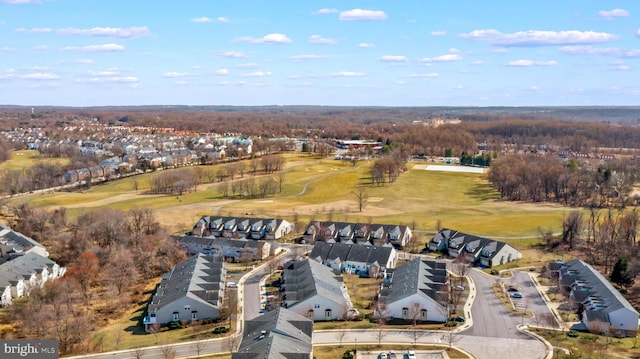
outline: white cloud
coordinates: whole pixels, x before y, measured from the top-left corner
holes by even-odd
[[[366,75],[365,73],[359,72],[343,71],[338,72],[329,74],[329,76],[334,77],[361,77]]]
[[[225,68],[222,68],[215,71],[216,76],[217,75],[219,75],[223,76],[228,74],[229,72],[229,70]]]
[[[128,83],[133,84],[139,81],[137,77],[130,76],[128,77],[113,76],[111,77],[98,77],[80,78],[75,80],[75,82],[80,83],[92,83],[96,84],[111,83]]]
[[[37,4],[41,3],[41,0],[0,0],[0,3],[15,4]]]
[[[314,14],[327,14],[338,13],[339,11],[338,9],[332,8],[322,8],[314,12],[312,13]]]
[[[225,51],[220,53],[220,56],[224,57],[235,58],[245,58],[248,56],[242,51]]]
[[[618,8],[608,11],[599,11],[598,13],[598,17],[608,19],[612,19],[616,17],[629,17],[631,13],[627,10]]]
[[[163,74],[162,73],[162,77],[171,78],[185,77],[189,75],[187,72],[177,72],[173,71],[175,72],[167,72]]]
[[[96,27],[88,29],[66,28],[57,29],[55,33],[62,35],[70,35],[93,36],[121,38],[137,38],[150,35],[151,33],[148,28],[146,26],[142,27],[116,28],[106,27]]]
[[[539,87],[535,85],[531,85],[533,86],[530,86],[530,90],[533,91],[538,91],[539,89]]]
[[[325,38],[319,35],[311,35],[309,39],[309,43],[318,44],[336,44],[337,42],[337,40],[330,38]]]
[[[89,45],[81,47],[72,46],[66,47],[59,49],[62,51],[67,51],[90,52],[105,52],[122,51],[126,50],[124,46],[118,44],[110,43],[112,44],[93,45]]]
[[[640,57],[640,50],[630,50],[618,48],[595,48],[591,46],[567,46],[559,48],[559,50],[564,53],[574,55],[593,55],[608,56],[624,58],[636,58]]]
[[[357,47],[362,48],[373,48],[374,46],[373,44],[369,43],[359,43]]]
[[[485,62],[481,60],[474,60],[476,61],[472,61],[471,64],[474,65],[481,65],[485,64]]]
[[[326,58],[326,56],[310,54],[304,54],[300,55],[291,56],[289,60],[296,62],[300,62],[310,60],[322,59]]]
[[[421,62],[425,63],[440,62],[447,62],[458,61],[462,60],[462,56],[458,54],[452,53],[454,54],[447,54],[430,58],[425,58],[421,59]]]
[[[236,42],[247,42],[255,44],[286,44],[294,42],[284,34],[276,33],[272,33],[264,36],[260,38],[245,37],[241,37],[234,40]]]
[[[378,58],[379,61],[388,62],[393,62],[397,63],[406,62],[408,61],[408,58],[406,56],[396,55],[385,55]]]
[[[40,51],[44,50],[47,50],[48,48],[48,46],[46,45],[39,45],[41,46],[36,46],[32,47],[32,50]]]
[[[351,10],[340,12],[339,19],[342,21],[371,21],[386,20],[388,15],[383,11],[377,10],[355,9]]]
[[[93,64],[94,62],[94,60],[84,58],[86,59],[78,59],[73,61],[74,63],[85,64]]]
[[[272,73],[270,72],[257,71],[257,72],[248,73],[243,75],[245,77],[260,77],[271,76]]]
[[[199,17],[197,18],[193,18],[192,17],[191,22],[198,23],[209,23],[213,21],[211,18],[207,17]]]
[[[432,31],[431,34],[431,36],[444,36],[446,35],[446,31]]]
[[[90,76],[96,77],[113,76],[117,76],[120,74],[120,70],[116,68],[109,68],[109,69],[98,71],[92,71],[92,70],[85,72]]]
[[[628,65],[624,64],[618,64],[620,65],[616,65],[615,69],[619,71],[626,71],[630,70],[630,67]]]
[[[230,82],[225,81],[221,81],[221,82],[216,83],[221,86],[244,86],[248,84],[244,81]]]
[[[435,78],[441,76],[437,73],[421,73],[417,74],[411,74],[403,76],[403,77],[410,78]]]
[[[4,46],[0,49],[3,51],[13,51],[14,49],[10,47],[6,46]]]
[[[224,17],[218,17],[215,19],[219,22],[225,23],[229,23],[231,21],[228,18]]]
[[[636,33],[636,36],[640,37],[640,28],[639,28]]]
[[[557,61],[536,61],[523,59],[519,59],[521,60],[512,61],[507,64],[507,66],[516,67],[523,67],[542,66],[553,66],[557,65]]]
[[[53,32],[53,29],[51,28],[33,28],[29,29],[23,28],[18,28],[14,31],[16,32],[23,33],[49,33]]]
[[[252,69],[257,67],[258,65],[255,63],[243,63],[245,64],[240,64],[236,65],[237,68],[246,69]]]
[[[530,30],[507,34],[502,33],[494,29],[488,29],[486,30],[475,30],[469,33],[460,35],[461,38],[466,39],[486,42],[492,45],[507,47],[549,46],[564,45],[589,44],[615,41],[618,37],[613,34],[603,32],[570,30],[568,31],[546,31]]]
[[[33,80],[55,80],[60,79],[60,76],[56,74],[52,73],[47,73],[39,72],[37,73],[32,73],[24,75],[18,76],[18,77],[22,79]]]

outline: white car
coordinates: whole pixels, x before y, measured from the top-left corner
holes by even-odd
[[[381,352],[378,357],[378,359],[387,359],[388,357],[386,352]]]
[[[412,350],[408,350],[407,353],[407,358],[410,359],[416,359],[416,355],[414,351]]]

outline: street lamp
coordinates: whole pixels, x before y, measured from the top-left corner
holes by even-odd
[[[354,340],[354,358],[357,352],[357,337],[355,337]]]

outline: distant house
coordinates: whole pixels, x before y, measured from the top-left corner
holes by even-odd
[[[313,329],[313,321],[290,310],[283,308],[278,309],[268,312],[251,320],[246,321],[241,342],[237,351],[232,354],[232,359],[256,359],[260,358],[287,359],[313,359],[312,345]]]
[[[289,263],[284,269],[282,273],[284,293],[283,298],[284,306],[300,315],[316,321],[342,320],[355,313],[349,295],[340,275],[336,275],[331,269],[315,261],[307,259]]]
[[[460,256],[470,263],[479,264],[486,267],[491,267],[504,264],[518,259],[522,257],[521,253],[517,249],[506,243],[468,234],[450,229],[442,229],[427,243],[427,248],[431,251],[438,251],[452,258],[456,258]]]
[[[307,226],[302,239],[307,243],[314,243],[317,241],[333,243],[335,242],[344,243],[372,244],[379,245],[390,244],[399,249],[403,249],[412,238],[412,230],[406,226],[386,224],[371,224],[340,222],[327,222],[313,221]]]
[[[165,275],[152,296],[148,308],[148,314],[143,321],[146,330],[151,324],[166,324],[170,322],[179,322],[200,320],[205,318],[218,319],[223,306],[224,292],[224,284],[226,277],[226,267],[220,257],[209,256],[202,254],[197,254],[180,263]]]
[[[244,238],[256,240],[276,240],[280,239],[286,235],[293,232],[293,224],[283,219],[271,218],[231,217],[213,216],[202,216],[193,227],[192,232],[196,236],[206,237],[210,236],[230,238]]]
[[[321,242],[316,242],[309,257],[332,268],[337,273],[343,272],[367,275],[373,277],[383,274],[387,269],[395,267],[398,259],[398,253],[392,245],[381,246],[366,244],[333,243]]]
[[[226,260],[236,262],[265,260],[270,255],[271,247],[271,243],[264,241],[256,241],[244,239],[219,238],[211,237],[184,236],[173,236],[177,242],[187,253],[192,254],[200,253],[215,256],[221,256]]]
[[[582,322],[587,330],[617,336],[628,336],[635,337],[638,331],[639,321],[639,315],[635,308],[612,286],[610,282],[589,264],[580,260],[573,260],[559,267],[559,284],[575,305]]]
[[[389,319],[402,319],[407,321],[428,322],[444,322],[448,320],[449,313],[448,306],[449,281],[445,263],[429,260],[423,260],[419,258],[399,266],[390,273],[390,279],[384,282],[378,300],[374,315]]]

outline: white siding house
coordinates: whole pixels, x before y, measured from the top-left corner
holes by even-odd
[[[423,260],[419,258],[399,266],[390,273],[390,280],[384,283],[380,293],[374,315],[384,318],[390,318],[422,322],[446,322],[449,315],[448,304],[448,276],[445,263],[429,260]]]
[[[221,258],[197,254],[182,262],[164,276],[151,298],[148,308],[148,316],[144,318],[145,329],[151,324],[165,324],[171,322],[185,322],[199,320],[206,318],[217,319],[223,306],[224,290],[224,283],[226,276],[225,265]]]
[[[283,270],[283,280],[284,294],[283,299],[285,307],[298,314],[316,321],[343,320],[354,310],[345,286],[340,275],[336,275],[330,268],[315,261],[307,259],[302,261],[292,262]]]

